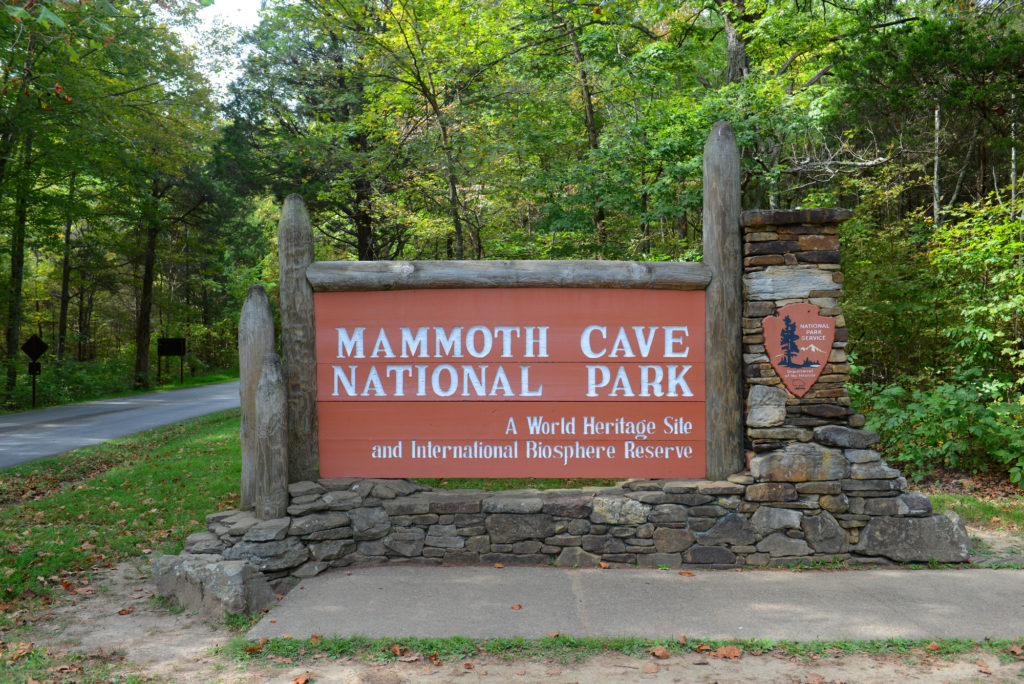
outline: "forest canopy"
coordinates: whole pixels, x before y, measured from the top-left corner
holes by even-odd
[[[28,377],[20,347],[33,332],[50,342],[47,401],[67,401],[89,384],[150,385],[157,336],[187,337],[191,373],[231,367],[241,295],[255,281],[274,289],[276,210],[289,192],[303,195],[313,216],[319,257],[334,259],[535,259],[698,260],[701,253],[701,152],[712,123],[725,119],[734,129],[741,149],[743,208],[850,207],[856,212],[841,233],[851,356],[858,370],[855,401],[905,470],[919,476],[935,466],[1003,471],[1019,482],[1024,461],[1024,228],[1018,182],[1021,108],[1017,95],[1024,77],[1024,4],[1020,0],[906,1],[703,0],[696,2],[529,0],[266,0],[257,26],[237,40],[227,32],[207,32],[197,45],[182,38],[195,28],[198,0],[0,0],[0,276],[7,408],[24,405]],[[210,82],[210,55],[234,54],[241,72],[220,96]]]

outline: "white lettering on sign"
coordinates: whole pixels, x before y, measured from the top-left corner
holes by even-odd
[[[595,397],[602,396],[598,391],[611,385],[605,392],[603,396],[644,397],[654,396],[679,397],[692,397],[693,393],[686,382],[685,375],[693,366],[667,365],[663,367],[646,365],[638,365],[634,367],[616,366],[614,382],[609,367],[601,365],[587,365],[587,397]],[[639,394],[633,390],[634,386],[639,387]],[[632,379],[629,374],[631,370],[635,374]]]
[[[525,358],[548,358],[548,326],[496,326],[492,327],[477,325],[464,330],[464,326],[444,327],[419,327],[414,331],[409,327],[398,327],[398,347],[400,354],[396,356],[392,339],[384,327],[378,330],[369,358],[464,358],[464,352],[475,358],[484,358],[490,354],[496,342],[499,346],[501,358],[514,358],[517,354]],[[337,329],[337,358],[356,359],[368,358],[365,352],[365,327],[357,327],[352,330],[342,327]],[[514,343],[518,340],[523,340],[519,346]],[[433,346],[429,343],[433,336]]]
[[[689,335],[688,326],[632,326],[632,339],[624,327],[619,327],[609,352],[605,343],[608,337],[607,326],[589,325],[582,332],[580,338],[580,349],[587,358],[602,358],[607,354],[609,358],[638,358],[633,348],[634,342],[639,353],[639,358],[647,358],[651,355],[655,336],[660,329],[662,331],[664,347],[664,358],[686,358],[689,354],[689,346],[682,348],[685,343],[683,338]]]
[[[543,397],[543,384],[532,386],[529,365],[518,366],[518,384],[514,385],[504,366],[477,365],[465,364],[461,365],[441,364],[431,369],[426,365],[385,365],[385,383],[380,376],[376,366],[370,366],[361,373],[359,365],[333,366],[333,387],[332,396],[353,396],[400,397],[406,396],[406,379],[416,378],[416,397],[450,397],[457,394],[464,397]]]

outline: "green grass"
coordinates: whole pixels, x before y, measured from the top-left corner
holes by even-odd
[[[597,655],[615,653],[640,658],[647,658],[655,647],[664,647],[672,656],[693,652],[711,652],[723,646],[737,646],[744,655],[772,654],[809,658],[855,654],[912,656],[929,654],[949,657],[960,656],[977,650],[996,653],[1002,658],[1024,660],[1010,650],[1021,641],[997,640],[978,641],[961,639],[923,640],[894,639],[871,641],[821,641],[801,642],[765,640],[725,640],[618,638],[578,638],[558,635],[535,639],[512,638],[476,640],[463,637],[440,639],[350,637],[346,638],[278,639],[253,641],[237,638],[218,650],[217,654],[243,662],[288,658],[296,662],[316,657],[347,658],[390,663],[401,657],[416,656],[448,663],[484,655],[509,660],[547,660],[563,663],[577,663]]]
[[[0,602],[16,602],[81,590],[85,571],[153,551],[178,552],[185,535],[204,529],[205,514],[231,506],[237,501],[239,477],[239,413],[233,410],[154,430],[60,457],[0,471],[0,491],[9,493],[0,507]]]
[[[1024,493],[995,499],[984,499],[965,495],[938,493],[929,494],[935,512],[939,513],[949,510],[956,512],[966,524],[987,529],[1000,529],[1012,531],[1024,530]]]

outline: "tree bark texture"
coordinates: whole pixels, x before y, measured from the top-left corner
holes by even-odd
[[[440,261],[316,262],[307,269],[306,275],[315,292],[396,290],[405,289],[557,287],[580,288],[697,290],[706,288],[711,279],[711,270],[703,263],[584,261],[560,260],[556,261],[487,261],[453,264]]]
[[[8,396],[13,392],[17,379],[17,367],[16,363],[19,349],[23,304],[22,299],[24,279],[24,255],[27,226],[28,204],[28,196],[31,186],[30,171],[32,160],[32,136],[30,132],[23,144],[23,164],[21,181],[18,185],[15,203],[15,219],[12,229],[10,245],[10,268],[8,318],[6,335],[7,368],[6,389]]]
[[[65,218],[63,240],[61,270],[61,286],[57,349],[57,360],[63,360],[66,353],[66,347],[68,320],[68,311],[71,297],[70,288],[71,256],[71,236],[73,223],[71,211],[75,196],[75,185],[76,177],[73,173],[69,185],[67,214]]]
[[[286,198],[278,228],[280,287],[282,361],[288,402],[288,465],[289,481],[313,480],[319,477],[319,461],[317,435],[315,335],[313,301],[313,291],[306,279],[306,269],[314,260],[313,236],[310,220],[301,196],[293,194]]]
[[[258,471],[256,464],[258,451],[256,433],[256,398],[265,356],[274,352],[274,324],[269,301],[262,285],[253,285],[248,291],[241,311],[238,332],[241,421],[240,436],[241,454],[240,510],[251,510],[254,506],[254,493],[257,487],[256,476]]]
[[[714,124],[704,149],[703,165],[704,203],[703,215],[704,233],[704,262],[713,271],[706,295],[706,381],[707,479],[717,480],[742,470],[744,466],[743,370],[742,365],[742,243],[739,223],[740,205],[740,166],[738,149],[732,129],[726,122]]]
[[[150,343],[151,339],[151,319],[153,300],[153,288],[155,276],[156,247],[160,229],[159,222],[152,216],[146,230],[146,243],[143,261],[143,272],[140,297],[138,306],[135,333],[136,355],[134,388],[149,388]]]
[[[285,383],[278,354],[268,353],[263,356],[259,377],[259,382],[254,398],[255,416],[255,469],[253,481],[254,487],[252,494],[256,517],[262,521],[286,516],[288,503],[288,403],[286,397]]]

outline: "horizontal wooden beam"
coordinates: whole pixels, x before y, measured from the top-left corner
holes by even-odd
[[[711,270],[704,263],[655,262],[565,261],[388,261],[366,262],[314,262],[306,270],[307,279],[315,292],[417,289],[487,288],[511,287],[519,288],[543,287],[687,290],[706,289],[711,279]]]

